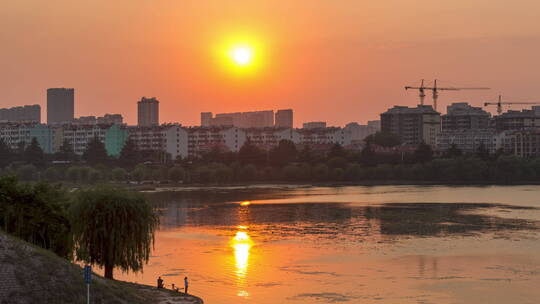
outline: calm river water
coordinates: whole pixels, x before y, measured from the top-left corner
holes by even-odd
[[[156,278],[161,275],[168,288],[172,282],[182,286],[184,275],[190,278],[190,292],[200,296],[209,304],[254,303],[540,303],[540,232],[540,186],[497,186],[475,187],[425,186],[391,186],[311,187],[278,185],[272,186],[163,190],[146,194],[162,214],[160,229],[157,233],[154,253],[142,274],[116,274],[119,279],[155,285]]]

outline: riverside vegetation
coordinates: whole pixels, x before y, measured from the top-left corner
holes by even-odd
[[[158,218],[150,205],[141,194],[107,186],[98,186],[69,193],[63,187],[43,182],[32,184],[19,183],[14,177],[2,177],[0,181],[0,228],[5,232],[37,246],[47,249],[64,258],[99,266],[105,268],[105,278],[113,279],[113,269],[118,268],[124,271],[140,271],[148,260],[158,222]]]
[[[326,151],[313,150],[308,146],[300,148],[290,141],[283,140],[275,147],[266,152],[247,141],[236,154],[216,147],[196,158],[168,160],[162,151],[137,151],[136,146],[128,140],[118,158],[108,157],[103,144],[97,138],[89,143],[87,150],[81,158],[75,155],[67,142],[63,144],[59,152],[53,155],[43,154],[35,138],[28,147],[22,147],[17,151],[12,151],[0,141],[0,167],[3,175],[15,175],[25,181],[59,181],[78,184],[111,182],[124,183],[128,182],[139,183],[153,181],[190,184],[265,182],[422,182],[444,183],[449,182],[479,182],[494,183],[535,182],[540,181],[540,158],[520,158],[502,153],[491,154],[481,145],[474,154],[464,154],[453,145],[445,154],[435,156],[429,145],[422,144],[409,152],[399,152],[399,140],[391,134],[377,133],[366,138],[366,147],[360,151],[349,151],[337,144]]]

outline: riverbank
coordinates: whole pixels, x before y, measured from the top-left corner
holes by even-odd
[[[510,182],[506,183],[490,181],[449,181],[445,182],[437,181],[394,180],[389,181],[375,180],[370,181],[352,182],[334,181],[336,182],[290,182],[284,181],[262,182],[249,182],[227,183],[199,183],[185,184],[179,183],[131,184],[120,183],[115,185],[129,188],[138,191],[150,191],[176,189],[183,189],[187,190],[192,189],[217,188],[241,188],[248,187],[265,189],[270,188],[289,188],[293,187],[297,188],[306,187],[335,187],[358,186],[449,186],[507,186],[530,185],[540,185],[540,181],[528,181]]]
[[[74,264],[50,252],[8,235],[0,231],[0,298],[3,303],[48,303],[52,304],[75,303],[86,303],[86,285],[83,279],[83,272],[80,266]],[[91,293],[92,303],[159,304],[171,303],[182,304],[202,304],[203,300],[197,297],[164,289],[158,289],[150,286],[106,279],[98,275],[92,274]]]

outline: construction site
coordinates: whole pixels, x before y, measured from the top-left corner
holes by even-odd
[[[398,135],[403,146],[416,146],[422,144],[428,144],[436,152],[443,153],[451,149],[458,149],[464,153],[471,154],[475,153],[480,149],[484,149],[491,153],[502,153],[511,154],[522,157],[533,157],[540,156],[540,101],[526,100],[507,100],[501,94],[494,100],[481,100],[481,106],[474,106],[466,102],[451,102],[446,109],[446,113],[442,114],[438,106],[439,93],[444,92],[475,90],[492,90],[488,87],[475,87],[441,86],[434,80],[430,82],[421,79],[419,86],[405,86],[405,90],[418,92],[419,102],[416,107],[396,106],[381,114],[381,131]],[[432,104],[426,104],[427,92],[431,94]],[[494,110],[496,114],[492,114],[490,110]]]

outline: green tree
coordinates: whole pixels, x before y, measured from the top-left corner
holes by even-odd
[[[269,161],[271,165],[278,166],[283,166],[290,163],[295,161],[297,158],[298,152],[295,145],[292,141],[283,139],[279,142],[278,146],[271,149],[269,153]]]
[[[72,144],[66,139],[65,139],[60,147],[58,152],[54,156],[56,160],[65,161],[75,161],[77,160],[77,156],[74,152]]]
[[[254,181],[257,173],[257,170],[255,166],[251,164],[250,164],[243,166],[240,171],[240,180],[247,181]]]
[[[170,168],[168,173],[169,179],[177,183],[182,180],[183,180],[184,176],[184,171],[181,167],[177,166],[173,166],[175,167]]]
[[[433,152],[431,146],[424,143],[421,143],[414,152],[414,161],[417,162],[423,163],[431,161],[433,156]]]
[[[303,162],[312,164],[316,162],[317,161],[317,157],[313,152],[309,145],[304,145],[302,149],[299,152],[297,156],[297,160],[300,162]]]
[[[347,165],[347,161],[345,158],[341,157],[335,157],[330,159],[329,159],[327,163],[329,168],[345,168]]]
[[[482,143],[481,143],[477,149],[476,154],[478,157],[484,160],[490,159],[489,158],[490,155],[489,151],[486,146]]]
[[[59,173],[57,169],[53,167],[48,167],[43,173],[43,179],[47,181],[55,181],[59,179]]]
[[[345,176],[345,172],[344,169],[340,168],[334,168],[330,170],[330,176],[331,180],[336,181],[340,181],[344,180]]]
[[[26,241],[46,249],[50,250],[63,257],[70,258],[72,251],[72,243],[70,237],[70,227],[66,210],[68,199],[67,193],[62,188],[45,183],[39,183],[34,185],[18,183],[14,177],[4,177],[0,179],[0,226],[5,232],[16,236]]]
[[[78,167],[72,166],[74,167],[69,167],[66,172],[66,177],[68,181],[75,182],[75,183],[79,181],[80,181],[80,172],[79,167]]]
[[[79,261],[103,267],[105,278],[113,279],[113,269],[117,267],[124,271],[141,271],[144,264],[148,262],[154,238],[154,234],[158,224],[158,219],[151,206],[140,193],[109,187],[102,186],[79,191],[74,202],[69,209],[69,216],[72,227],[76,258]]]
[[[161,166],[152,171],[152,177],[153,177],[152,179],[156,181],[163,181],[168,179],[168,168],[164,166]]]
[[[92,168],[85,166],[81,167],[78,167],[79,177],[79,178],[81,182],[85,182],[89,181],[91,174]]]
[[[216,181],[224,183],[226,182],[230,182],[232,180],[233,176],[233,170],[226,165],[224,164],[218,163],[214,165]]]
[[[0,138],[0,168],[3,168],[10,164],[14,157],[13,152],[10,148],[4,141],[4,140]]]
[[[128,139],[125,143],[120,153],[119,159],[118,160],[120,165],[124,167],[132,167],[136,165],[140,162],[140,154],[135,143],[130,139]]]
[[[38,173],[37,169],[34,165],[30,164],[26,165],[24,165],[18,168],[17,171],[17,177],[25,181],[30,181],[36,179]]]
[[[108,162],[108,156],[106,151],[105,146],[101,140],[96,136],[89,141],[85,151],[83,155],[83,159],[90,165],[105,164]]]
[[[30,144],[25,148],[23,157],[24,161],[37,167],[41,167],[44,166],[45,162],[45,158],[44,153],[35,137],[33,137]]]
[[[505,156],[503,155],[498,158],[495,164],[497,171],[497,179],[506,183],[514,181],[520,180],[521,176],[520,163],[521,160],[515,156]]]
[[[282,168],[282,175],[284,180],[291,181],[297,181],[301,179],[301,175],[300,168],[294,164],[290,164]]]
[[[103,175],[100,171],[93,168],[89,168],[88,177],[88,181],[91,183],[96,183],[102,181],[104,177],[103,176]]]
[[[133,179],[139,183],[145,178],[147,169],[143,166],[137,166],[131,173],[131,178]]]
[[[366,144],[366,145],[362,150],[360,154],[360,162],[367,166],[371,166],[376,164],[377,162],[377,156],[371,145],[372,144]]]
[[[313,169],[312,178],[315,180],[320,181],[324,181],[328,179],[329,171],[328,166],[325,164],[317,164]]]
[[[112,178],[116,181],[118,182],[125,181],[127,177],[127,172],[125,169],[121,168],[114,168],[112,171]]]
[[[400,138],[397,136],[391,133],[385,132],[377,132],[377,133],[367,136],[364,140],[367,145],[371,144],[375,144],[381,146],[388,147],[392,147],[396,146],[400,144]]]
[[[15,152],[14,155],[13,160],[17,161],[21,161],[24,162],[25,160],[25,155],[26,145],[24,141],[19,141],[19,144],[18,142],[17,147],[14,152]]]
[[[463,153],[462,152],[457,146],[456,144],[452,144],[448,150],[446,152],[445,156],[450,158],[454,158],[462,156]]]
[[[264,165],[266,162],[266,153],[253,144],[248,140],[240,149],[238,155],[238,160],[243,164]]]
[[[350,181],[354,181],[359,180],[362,178],[362,167],[357,163],[351,163],[353,164],[348,164],[346,168],[345,169],[345,179]]]
[[[344,148],[338,143],[335,143],[330,150],[327,156],[328,160],[329,159],[340,157],[342,158],[346,157],[346,152]]]

